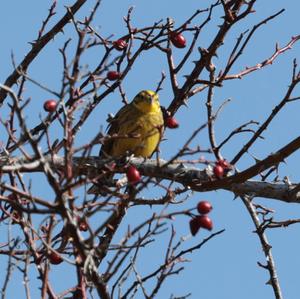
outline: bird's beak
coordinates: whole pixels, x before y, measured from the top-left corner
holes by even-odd
[[[155,104],[157,99],[157,95],[153,95],[152,97],[151,95],[151,104]]]

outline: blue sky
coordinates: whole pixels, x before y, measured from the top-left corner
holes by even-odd
[[[267,272],[257,266],[257,261],[264,263],[264,258],[251,219],[241,201],[228,192],[220,191],[193,195],[184,208],[194,207],[200,199],[210,200],[215,208],[211,214],[215,227],[214,232],[225,227],[226,231],[209,242],[199,251],[187,256],[191,261],[185,264],[185,270],[181,275],[170,278],[162,289],[157,298],[169,298],[171,293],[178,296],[192,292],[191,298],[229,298],[233,299],[274,298],[271,288],[265,284],[269,278]],[[242,79],[225,82],[223,87],[215,91],[215,101],[216,107],[229,97],[231,101],[224,109],[216,123],[216,137],[219,142],[228,135],[233,129],[250,120],[263,122],[283,97],[291,80],[292,62],[295,57],[299,60],[300,42],[289,51],[280,56],[272,65],[249,75]],[[238,72],[248,66],[254,65],[271,56],[277,43],[281,46],[285,45],[292,36],[299,34],[299,16],[300,2],[293,0],[284,1],[258,1],[255,7],[256,12],[230,32],[214,63],[218,69],[222,68],[239,34],[282,8],[287,9],[284,13],[257,31],[233,71]],[[17,64],[30,49],[29,42],[34,40],[52,1],[19,1],[13,0],[2,3],[0,13],[0,32],[2,42],[0,52],[0,83],[12,72],[11,52]],[[103,0],[93,24],[104,37],[113,34],[117,37],[126,33],[123,18],[130,6],[134,6],[132,21],[136,27],[147,26],[158,20],[172,17],[178,25],[187,19],[196,9],[208,7],[212,1],[183,1]],[[268,236],[273,247],[273,252],[284,297],[290,299],[297,298],[300,291],[298,281],[300,262],[299,256],[300,242],[298,237],[300,226],[296,225],[283,229],[276,229],[269,232]],[[251,155],[246,156],[236,165],[241,171],[254,163],[252,156],[262,159],[299,135],[299,102],[294,102],[287,106],[264,134],[265,139],[258,142],[251,150]],[[175,154],[194,130],[206,121],[205,98],[206,92],[192,98],[186,107],[179,109],[176,117],[180,123],[180,129],[166,131],[166,140],[162,145],[161,157],[167,159]],[[43,51],[30,67],[28,73],[32,78],[58,91],[61,83],[62,60],[58,50],[70,36],[77,40],[71,23],[63,34],[59,34]],[[167,71],[166,59],[158,51],[154,50],[142,56],[126,79],[124,85],[128,98],[132,98],[141,89],[154,89],[157,85],[162,71]],[[86,144],[97,132],[101,126],[106,126],[106,115],[110,112],[115,113],[122,105],[117,93],[107,98],[93,114],[76,139],[76,145]],[[45,113],[42,108],[44,100],[52,96],[32,84],[28,84],[25,94],[32,99],[32,105],[26,111],[28,126],[34,126]],[[295,204],[286,204],[274,200],[258,199],[256,201],[275,210],[274,216],[276,220],[299,218],[300,208]],[[163,253],[169,239],[169,234],[163,234],[156,245],[145,251],[142,259],[138,261],[137,267],[142,271],[151,270],[153,261]],[[280,177],[288,175],[293,182],[299,181],[299,153],[295,153],[280,169]],[[215,18],[203,32],[199,40],[199,47],[207,47],[212,39],[221,21],[217,12]],[[140,207],[128,212],[124,226],[129,223],[138,223],[154,211],[147,207]],[[234,139],[222,151],[223,156],[230,160],[250,136],[244,135]],[[69,267],[61,265],[55,268],[53,278],[59,291],[63,289]],[[172,221],[179,237],[189,235],[188,218],[181,216]],[[16,274],[11,284],[8,298],[22,298],[20,275]],[[172,99],[170,84],[167,78],[160,95],[162,105],[167,106]],[[92,50],[83,60],[92,69],[97,63],[101,54]],[[58,1],[57,14],[49,25],[53,24],[65,13],[64,6],[71,5],[74,1]],[[44,182],[37,176],[33,183],[33,190],[38,194],[48,196],[44,189]],[[192,246],[210,234],[202,231],[194,238],[189,238],[184,246]],[[199,144],[205,148],[209,145],[206,130],[195,139],[194,145]],[[77,17],[83,17],[90,9],[94,1],[88,1]],[[179,77],[179,81],[183,83],[183,78],[191,69],[193,63],[188,63]],[[179,61],[185,50],[174,49],[175,61]],[[6,268],[6,259],[0,259],[2,268]],[[5,278],[0,273],[0,286]],[[1,116],[5,118],[7,112],[3,106],[4,112]],[[71,42],[71,51],[76,44]],[[144,298],[140,292],[137,298]],[[39,286],[33,281],[32,287]],[[191,36],[187,35],[187,41],[191,40]],[[54,130],[50,133],[55,136]]]

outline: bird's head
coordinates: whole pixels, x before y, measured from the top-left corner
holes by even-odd
[[[149,90],[144,90],[140,92],[135,96],[135,97],[132,104],[139,110],[143,112],[143,113],[156,112],[160,109],[159,97],[157,93],[153,91]]]

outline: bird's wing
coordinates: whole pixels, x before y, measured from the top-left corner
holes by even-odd
[[[120,133],[120,131],[126,127],[127,128],[132,128],[132,130],[128,131],[125,132],[128,134],[133,133],[135,130],[133,124],[135,123],[135,119],[133,119],[132,115],[139,113],[136,108],[132,105],[128,104],[121,108],[112,120],[110,120],[109,125],[107,129],[107,135],[110,136]],[[110,156],[110,154],[112,150],[114,139],[107,139],[109,140],[105,141],[100,150],[99,156]]]

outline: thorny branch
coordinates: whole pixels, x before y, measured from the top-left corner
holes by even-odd
[[[88,0],[77,0],[69,9],[65,15],[46,33],[42,36],[37,39],[33,44],[32,48],[28,54],[27,54],[23,60],[14,71],[6,80],[4,84],[8,87],[12,87],[17,81],[21,76],[20,72],[26,72],[28,67],[37,56],[40,52],[53,38],[56,34],[60,33],[63,29],[68,23],[72,17]],[[0,92],[0,103],[2,104],[7,94],[6,90],[1,89]]]
[[[149,298],[156,297],[166,280],[173,275],[180,275],[187,260],[185,256],[199,250],[210,240],[225,230],[218,231],[194,245],[186,245],[191,238],[177,236],[174,216],[189,219],[195,216],[195,207],[189,209],[185,205],[195,192],[215,191],[220,189],[232,192],[235,197],[241,197],[252,219],[263,248],[267,264],[258,264],[269,272],[271,285],[276,299],[281,299],[282,295],[269,242],[266,235],[267,230],[299,223],[299,219],[276,221],[270,216],[271,210],[253,202],[254,198],[260,197],[279,200],[288,203],[300,203],[300,183],[292,183],[279,172],[279,166],[300,149],[300,136],[296,137],[278,149],[274,148],[271,153],[239,170],[241,158],[247,155],[287,104],[298,101],[300,97],[294,94],[300,82],[300,77],[296,60],[293,66],[291,83],[285,95],[261,125],[253,119],[238,125],[220,143],[215,123],[223,109],[225,102],[216,109],[214,98],[216,89],[222,88],[226,81],[239,79],[274,63],[279,56],[291,49],[300,39],[300,35],[295,35],[282,47],[276,46],[272,54],[258,63],[249,67],[242,66],[239,73],[231,73],[259,29],[283,13],[284,9],[263,19],[250,29],[240,33],[235,44],[231,46],[222,71],[217,69],[219,62],[213,62],[221,47],[225,47],[227,35],[250,15],[254,13],[255,0],[217,0],[207,8],[196,10],[179,25],[170,17],[139,28],[134,27],[135,17],[133,8],[129,9],[124,21],[125,34],[121,37],[127,46],[118,52],[114,45],[113,35],[107,36],[97,30],[98,25],[95,21],[102,0],[95,0],[92,9],[81,19],[77,19],[78,13],[88,1],[79,0],[66,9],[66,14],[47,32],[50,21],[54,21],[58,2],[53,1],[33,43],[32,48],[21,62],[0,86],[0,107],[9,111],[7,120],[4,112],[1,121],[4,129],[2,150],[0,154],[0,195],[0,225],[8,225],[9,239],[0,244],[0,255],[8,257],[8,265],[2,288],[2,298],[6,298],[12,271],[22,271],[25,293],[30,298],[29,276],[32,265],[36,265],[42,298],[88,298],[88,289],[92,297],[96,292],[99,298],[133,298],[139,295]],[[166,153],[158,153],[156,159],[129,157],[102,159],[94,155],[95,147],[112,138],[122,138],[122,136],[110,136],[101,131],[96,133],[89,143],[81,144],[78,132],[85,132],[87,121],[110,95],[117,92],[123,104],[127,105],[127,82],[130,72],[144,58],[146,53],[154,50],[166,60],[168,74],[160,69],[161,79],[157,82],[156,92],[164,91],[169,84],[172,95],[164,110],[165,116],[172,117],[195,95],[207,91],[206,99],[207,120],[182,141],[181,148],[167,160],[162,159]],[[59,51],[63,67],[60,90],[56,91],[41,83],[29,74],[28,70],[43,48],[53,42],[56,35],[64,30],[68,23],[72,23],[75,37],[67,36]],[[57,109],[29,128],[26,113],[34,103],[29,99],[24,101],[24,92],[29,82],[57,98]],[[144,177],[136,186],[128,185],[126,177],[121,177],[113,186],[105,186],[107,194],[87,195],[87,188],[107,175],[124,174],[128,164],[134,165]],[[137,265],[141,255],[151,249],[152,243],[166,237],[166,232],[172,233],[161,255],[164,259],[161,263],[154,259],[154,270],[148,274]],[[52,267],[63,262],[74,268],[76,275],[75,282],[57,295],[51,277]],[[230,166],[222,176],[214,174],[214,168],[223,158],[223,148],[246,132],[252,135],[236,148]],[[221,23],[209,42],[207,48],[203,48],[201,39],[204,29],[214,26],[213,21],[215,12],[222,13]],[[170,37],[173,32],[192,36],[178,61],[176,46]],[[99,54],[93,68],[84,67],[84,55],[95,49]],[[131,213],[143,208],[143,221],[134,220],[124,229],[124,224]],[[33,176],[27,179],[33,172],[44,181],[47,196],[36,195],[35,186],[42,183]],[[197,144],[197,136],[208,131],[209,148],[204,149]],[[109,69],[119,72],[119,78],[115,81],[109,81],[106,74]],[[212,161],[197,155],[214,153]],[[154,187],[158,195],[145,193]],[[18,228],[15,236],[11,235],[13,226]],[[150,280],[153,284],[152,290],[146,285]],[[156,209],[148,214],[147,206]],[[18,84],[15,92],[12,87]],[[249,128],[254,124],[257,129]],[[97,127],[103,122],[103,116]]]
[[[256,232],[260,240],[266,260],[266,265],[259,263],[260,266],[268,271],[270,276],[270,281],[267,283],[271,285],[276,299],[281,299],[283,298],[276,269],[275,266],[275,262],[271,251],[272,247],[269,242],[266,235],[262,229],[262,224],[258,216],[255,206],[253,205],[251,197],[245,196],[246,197],[241,197],[251,217],[256,229],[255,233]]]

